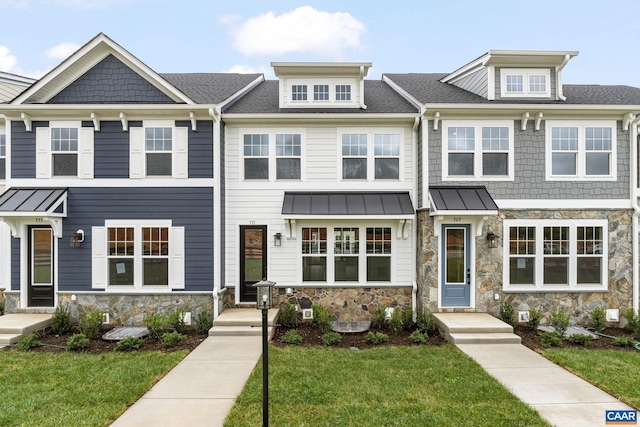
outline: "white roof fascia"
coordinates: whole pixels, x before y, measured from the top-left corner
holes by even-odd
[[[372,66],[372,62],[271,62],[271,66],[274,70],[276,77],[287,76],[302,76],[329,75],[333,75],[342,76],[347,75],[356,76],[367,75],[369,70]]]
[[[54,79],[62,74],[66,70],[90,52],[105,44],[107,48],[90,67],[82,69],[81,73],[85,72],[104,58],[110,53],[115,53],[117,58],[121,60],[148,81],[168,96],[178,102],[183,102],[189,104],[196,104],[194,102],[142,62],[104,34],[100,33],[39,80],[27,90],[18,96],[11,104],[22,104],[44,87],[51,83]],[[65,84],[70,84],[75,78]],[[45,103],[48,99],[40,100]]]
[[[233,94],[228,98],[218,104],[219,111],[221,110],[229,104],[234,102],[245,95],[252,90],[261,83],[265,81],[264,75],[262,74],[257,78],[253,81],[237,92]]]
[[[290,121],[293,122],[303,120],[317,123],[322,122],[345,123],[361,122],[392,123],[400,121],[406,121],[412,123],[419,114],[418,112],[414,113],[370,113],[351,114],[347,113],[247,113],[224,113],[223,111],[222,116],[225,122],[230,123],[251,121],[257,124],[263,122],[267,123],[277,121],[286,122]]]
[[[459,68],[446,76],[440,80],[443,83],[449,83],[467,74],[467,73],[475,71],[479,68],[485,65],[485,62],[488,58],[489,52],[481,56],[475,60]]]

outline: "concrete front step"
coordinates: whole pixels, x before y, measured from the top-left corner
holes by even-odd
[[[447,341],[457,345],[458,344],[521,344],[521,338],[517,335],[513,333],[453,333],[446,336]]]
[[[262,330],[261,326],[254,326],[256,327],[248,326],[213,326],[209,331],[208,336],[262,336]],[[275,332],[275,327],[268,327],[268,338],[270,339],[274,336]]]
[[[18,314],[6,314],[0,317],[0,334],[12,334],[25,335],[51,326],[52,320],[52,314],[42,314],[20,313]]]
[[[456,333],[513,333],[513,327],[502,321],[486,313],[434,313],[433,315],[440,330],[446,335]]]
[[[0,333],[0,346],[14,344],[18,343],[22,335],[18,334],[6,334],[2,333],[1,335]]]
[[[225,309],[213,322],[213,327],[244,326],[262,327],[262,311],[254,308],[238,308],[234,309]],[[278,317],[279,309],[269,309],[267,315],[267,319],[268,325],[274,325]]]

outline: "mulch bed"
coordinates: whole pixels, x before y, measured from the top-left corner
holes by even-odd
[[[573,344],[565,340],[563,344],[562,348],[573,348],[601,350],[616,350],[621,351],[638,352],[632,347],[623,347],[613,345],[613,338],[599,337],[598,339],[594,339],[588,347],[577,344]],[[514,332],[521,337],[522,343],[525,346],[534,350],[541,350],[547,348],[540,344],[539,332],[524,326],[517,326]],[[616,337],[621,337],[626,336],[631,337],[633,334],[621,328],[607,328],[602,331],[602,334]]]

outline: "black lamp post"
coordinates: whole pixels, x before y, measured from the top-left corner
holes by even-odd
[[[257,309],[262,310],[262,349],[263,393],[263,427],[268,427],[269,423],[268,404],[268,311],[272,306],[272,289],[275,284],[275,282],[264,280],[257,282],[252,286],[256,288],[257,302]]]

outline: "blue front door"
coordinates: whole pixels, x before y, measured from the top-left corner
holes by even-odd
[[[442,286],[441,295],[443,307],[470,307],[470,301],[471,280],[470,273],[470,225],[442,225],[442,275],[441,280]]]

